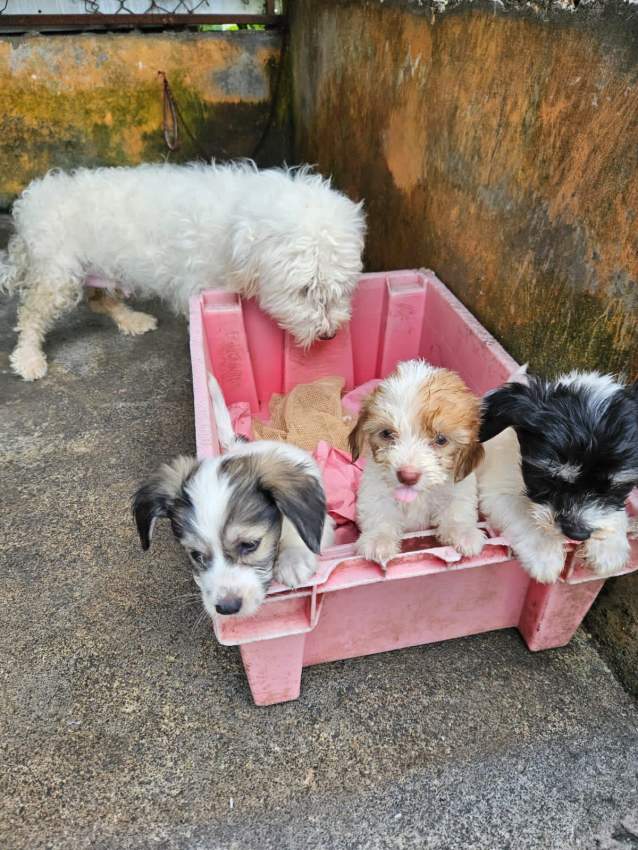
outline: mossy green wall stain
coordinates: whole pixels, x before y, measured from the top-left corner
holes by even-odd
[[[416,14],[400,3],[372,4],[326,0],[299,0],[292,6],[293,106],[298,159],[315,161],[354,197],[366,199],[369,224],[366,259],[369,269],[431,266],[516,358],[545,373],[576,367],[618,370],[638,376],[638,229],[635,225],[638,191],[638,48],[632,33],[638,28],[638,9],[628,11],[623,22],[599,9],[595,15],[552,14],[548,17],[465,7],[449,15]]]
[[[0,39],[0,206],[7,206],[29,181],[53,167],[72,168],[80,166],[121,165],[165,158],[181,162],[200,156],[200,150],[220,158],[251,155],[269,111],[274,66],[278,62],[280,41],[278,34],[252,33],[222,34],[110,34]],[[156,71],[166,71],[176,100],[199,146],[180,128],[180,148],[172,154],[167,150],[162,133],[162,87]],[[262,161],[281,162],[287,155],[285,129],[277,122],[262,154]]]

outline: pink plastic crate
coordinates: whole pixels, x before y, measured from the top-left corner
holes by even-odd
[[[215,618],[213,630],[223,645],[238,645],[255,703],[262,706],[294,699],[299,695],[302,667],[310,665],[517,626],[531,651],[561,646],[569,641],[605,582],[589,572],[570,552],[561,581],[550,587],[533,582],[514,559],[506,540],[487,529],[489,538],[480,556],[465,559],[449,547],[441,547],[428,530],[405,536],[401,549],[384,574],[380,566],[357,556],[348,537],[322,554],[318,571],[306,587],[292,590],[273,584],[263,606],[252,618]],[[352,321],[331,341],[318,343],[304,353],[251,301],[242,303],[235,294],[209,290],[191,301],[190,335],[198,457],[202,458],[219,454],[215,424],[207,388],[207,373],[213,371],[229,403],[248,400],[254,413],[266,412],[271,394],[288,391],[297,384],[330,375],[343,375],[348,389],[391,372],[399,361],[416,357],[457,371],[478,395],[504,382],[519,366],[431,272],[399,271],[362,276],[354,299]],[[632,560],[625,572],[638,568],[638,539],[632,539]],[[638,515],[638,499],[635,492],[629,510]]]

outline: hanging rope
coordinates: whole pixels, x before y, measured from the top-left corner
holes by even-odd
[[[186,121],[175,99],[168,80],[167,74],[163,71],[157,71],[158,75],[162,80],[162,128],[166,146],[169,151],[174,152],[180,148],[180,125],[193,144],[199,155],[206,161],[213,159],[215,155],[205,151]],[[288,35],[287,30],[283,28],[277,72],[273,88],[268,115],[262,132],[252,152],[248,155],[250,159],[255,159],[261,150],[270,132],[275,119],[283,76],[283,71],[287,48]],[[227,151],[221,147],[217,152],[227,156]]]
[[[158,75],[162,78],[163,84],[163,132],[164,138],[167,148],[171,151],[177,150],[179,146],[179,136],[177,112],[168,81],[165,72],[158,70]]]
[[[163,89],[163,132],[166,145],[171,152],[178,150],[181,144],[179,136],[179,125],[181,125],[197,151],[204,160],[209,161],[213,158],[204,150],[191,130],[174,98],[166,73],[158,70],[158,76],[162,77]],[[222,153],[226,153],[223,148]]]
[[[279,96],[283,75],[284,65],[287,51],[288,33],[287,27],[283,27],[281,34],[281,42],[279,56],[278,68],[272,95],[269,113],[262,133],[252,153],[251,158],[255,159],[259,153],[270,132],[276,113],[279,101]]]

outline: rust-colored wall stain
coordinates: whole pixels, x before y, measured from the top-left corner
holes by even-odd
[[[298,159],[316,162],[353,196],[366,199],[369,221],[367,264],[371,270],[409,266],[431,266],[516,358],[547,374],[574,367],[624,371],[638,378],[638,45],[635,39],[638,10],[628,12],[622,22],[616,14],[552,13],[545,20],[533,14],[464,7],[441,15],[419,14],[400,3],[373,4],[330,0],[297,0],[293,7],[292,34],[293,107]]]
[[[266,121],[280,42],[277,33],[163,33],[6,37],[0,40],[0,206],[6,206],[31,180],[53,167],[72,168],[82,166],[133,164],[167,157],[175,161],[185,161],[205,154],[223,159],[250,155]],[[162,91],[157,71],[166,71],[179,107],[198,143],[196,145],[180,127],[181,147],[175,155],[168,152],[162,135]],[[278,162],[283,158],[281,133],[276,126],[264,155]]]

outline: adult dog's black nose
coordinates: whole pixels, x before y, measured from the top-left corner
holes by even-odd
[[[331,333],[333,334],[323,334],[318,337],[319,340],[323,341],[327,341],[331,340],[336,336],[336,332]]]
[[[242,599],[238,597],[224,597],[215,605],[215,609],[219,614],[226,615],[230,615],[238,613],[242,605]]]
[[[591,530],[583,526],[577,525],[568,521],[561,521],[560,526],[563,533],[567,537],[576,541],[586,541],[591,535]]]

